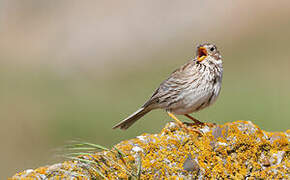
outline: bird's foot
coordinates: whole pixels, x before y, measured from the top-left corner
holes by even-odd
[[[183,129],[188,133],[196,133],[200,135],[198,136],[203,136],[203,133],[199,130],[189,126],[187,126],[187,124],[182,122],[173,114],[169,112],[168,113],[168,114],[171,118],[175,120],[178,126]]]
[[[192,120],[193,121],[195,122],[193,123],[188,123],[188,125],[194,126],[205,127],[203,126],[213,127],[217,124],[213,123],[205,123],[200,121],[193,117],[188,114],[185,114],[185,116]]]
[[[204,127],[205,126],[212,127],[216,126],[216,123],[203,123],[203,122],[199,124],[195,123],[185,122],[182,123],[185,124],[188,126],[193,126]]]
[[[196,128],[198,127],[191,126],[187,126],[189,125],[185,122],[180,122],[182,123],[177,122],[177,124],[180,128],[185,130],[187,133],[192,134],[196,133],[200,136],[203,136],[203,132],[198,129]]]
[[[203,136],[203,132],[198,129],[191,127],[185,126],[184,130],[185,129],[188,133],[196,133],[200,136]]]

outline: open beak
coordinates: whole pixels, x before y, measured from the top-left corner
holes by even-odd
[[[202,47],[199,47],[198,50],[198,54],[197,59],[200,63],[202,61],[208,56],[206,48]]]

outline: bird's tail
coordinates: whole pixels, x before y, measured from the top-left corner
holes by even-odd
[[[127,129],[132,125],[138,120],[146,114],[151,111],[151,109],[144,107],[141,108],[131,115],[125,119],[114,126],[113,129],[119,128],[123,130],[126,130]]]

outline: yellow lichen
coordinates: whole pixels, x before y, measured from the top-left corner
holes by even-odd
[[[48,166],[40,168],[28,173],[24,171],[15,175],[12,179],[16,179],[24,176],[34,178],[41,174],[46,176],[53,171],[55,179],[60,178],[72,178],[72,172],[77,172],[75,177],[82,179],[105,176],[109,179],[128,179],[129,177],[138,179],[139,175],[141,179],[185,179],[197,177],[208,179],[244,179],[247,177],[251,179],[259,178],[264,179],[288,179],[290,165],[289,160],[289,135],[290,131],[273,133],[264,131],[250,122],[244,121],[231,122],[223,125],[208,126],[200,129],[205,134],[201,137],[196,133],[189,134],[185,131],[181,129],[173,123],[168,123],[164,129],[158,134],[143,134],[134,139],[123,141],[115,146],[125,155],[121,157],[115,150],[99,152],[81,157],[97,163],[84,164],[77,161],[66,161],[54,169]],[[183,166],[187,162],[186,168]]]

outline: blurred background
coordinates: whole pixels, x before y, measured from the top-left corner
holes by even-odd
[[[0,5],[0,134],[1,147],[0,160],[0,179],[8,178],[18,171],[58,162],[54,150],[62,146],[68,141],[77,138],[109,147],[122,140],[134,137],[143,133],[157,133],[171,119],[161,110],[154,111],[146,116],[127,131],[112,130],[111,127],[141,106],[151,95],[155,88],[175,69],[189,60],[195,53],[195,49],[198,44],[206,41],[215,42],[224,57],[224,75],[222,91],[218,100],[213,106],[193,115],[203,121],[221,123],[248,119],[268,131],[284,131],[289,128],[290,106],[290,21],[290,2],[282,0],[274,1],[206,1],[202,0],[186,1],[132,1],[128,0],[118,1],[100,0],[96,1],[54,0],[1,0]]]

